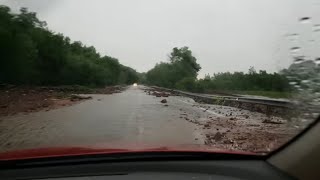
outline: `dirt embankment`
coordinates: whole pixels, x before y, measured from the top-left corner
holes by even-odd
[[[182,113],[181,117],[188,121],[197,125],[203,131],[205,138],[204,144],[213,147],[220,149],[226,149],[258,153],[268,153],[278,148],[287,142],[298,133],[299,130],[294,127],[289,125],[286,121],[272,120],[261,120],[261,118],[255,119],[254,114],[250,115],[247,115],[248,119],[244,116],[219,117],[210,116],[205,119],[201,119],[193,118],[189,116]]]
[[[56,108],[73,105],[73,104],[92,98],[88,95],[77,95],[80,94],[107,94],[118,93],[122,91],[125,87],[115,86],[103,88],[97,88],[93,89],[76,86],[47,87],[36,87],[14,86],[10,86],[6,85],[0,87],[0,116],[6,116],[13,115],[19,113],[26,113],[35,112],[43,110],[48,111]]]

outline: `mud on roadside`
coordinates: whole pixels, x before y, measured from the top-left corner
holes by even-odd
[[[118,93],[122,91],[125,87],[117,86],[91,89],[78,86],[72,86],[50,87],[37,87],[15,86],[0,86],[0,116],[8,116],[13,115],[19,113],[28,113],[40,111],[44,110],[45,111],[75,104],[91,98],[89,95],[76,95],[79,94],[107,94]]]
[[[201,129],[204,140],[204,145],[214,148],[248,152],[263,154],[268,153],[278,148],[287,142],[297,134],[300,132],[303,126],[278,117],[269,117],[264,114],[256,112],[250,112],[250,111],[237,108],[215,105],[207,105],[199,104],[197,105],[192,105],[196,108],[199,107],[206,110],[204,110],[201,117],[186,113],[185,109],[181,109],[180,118],[195,124]],[[213,113],[206,113],[207,110]]]
[[[231,150],[264,154],[268,153],[278,148],[287,142],[297,134],[304,128],[302,123],[293,122],[287,119],[280,117],[272,116],[259,112],[254,112],[240,108],[220,105],[202,103],[198,103],[193,99],[189,108],[180,108],[180,118],[196,125],[196,130],[201,132],[203,143],[206,147],[210,148],[226,150]],[[160,89],[151,88],[144,91],[151,96],[160,97],[176,96],[176,94],[166,91]],[[195,111],[190,111],[190,107]]]

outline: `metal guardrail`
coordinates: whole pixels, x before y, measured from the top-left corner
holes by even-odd
[[[178,90],[166,88],[154,86],[151,86],[151,87],[173,92],[189,96],[191,96],[203,98],[208,98],[214,100],[225,100],[234,101],[242,103],[251,103],[260,104],[264,105],[281,107],[292,108],[295,104],[295,103],[288,100],[282,100],[268,99],[252,98],[237,96],[223,96],[207,94],[194,93]]]
[[[315,105],[304,102],[293,101],[281,99],[281,100],[267,98],[267,99],[236,96],[225,96],[206,94],[193,93],[172,89],[154,86],[151,86],[151,88],[172,92],[178,94],[192,98],[198,102],[204,102],[202,103],[221,105],[234,107],[244,109],[255,112],[265,113],[268,116],[272,115],[274,116],[278,116],[291,119],[292,117],[296,117],[302,115],[306,118],[311,118],[308,116],[315,114],[315,113],[320,114],[320,109],[318,105]]]
[[[161,91],[167,91],[185,96],[192,98],[198,102],[203,102],[209,104],[214,104],[227,106],[245,109],[250,111],[263,113],[268,116],[272,115],[274,116],[278,116],[286,118],[294,116],[300,111],[302,106],[297,103],[289,101],[284,100],[264,99],[256,98],[252,98],[237,96],[225,96],[213,95],[194,93],[188,92],[172,89],[159,87],[155,86],[151,86],[151,88],[157,89]],[[310,109],[310,107],[306,107],[306,109]]]

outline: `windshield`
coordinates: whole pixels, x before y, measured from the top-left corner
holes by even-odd
[[[266,155],[282,146],[304,129],[318,117],[320,102],[320,1],[314,0],[263,0],[259,1],[253,0],[187,0],[116,0],[110,1],[88,0],[68,0],[62,1],[40,0],[0,0],[0,154],[10,152],[36,152],[57,153],[54,149],[86,148],[93,152],[101,152],[101,150],[119,149],[129,151],[144,151],[159,149],[186,151],[227,152]]]

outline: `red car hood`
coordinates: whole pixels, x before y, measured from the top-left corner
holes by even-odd
[[[223,150],[194,147],[184,146],[182,147],[178,146],[173,147],[168,147],[146,148],[113,148],[79,147],[54,147],[42,148],[32,149],[18,150],[0,153],[0,160],[13,160],[28,159],[41,158],[52,157],[75,156],[84,155],[105,154],[110,154],[129,153],[152,152],[195,152],[218,153],[229,154],[252,155],[259,155],[259,154],[247,152],[239,151]]]

